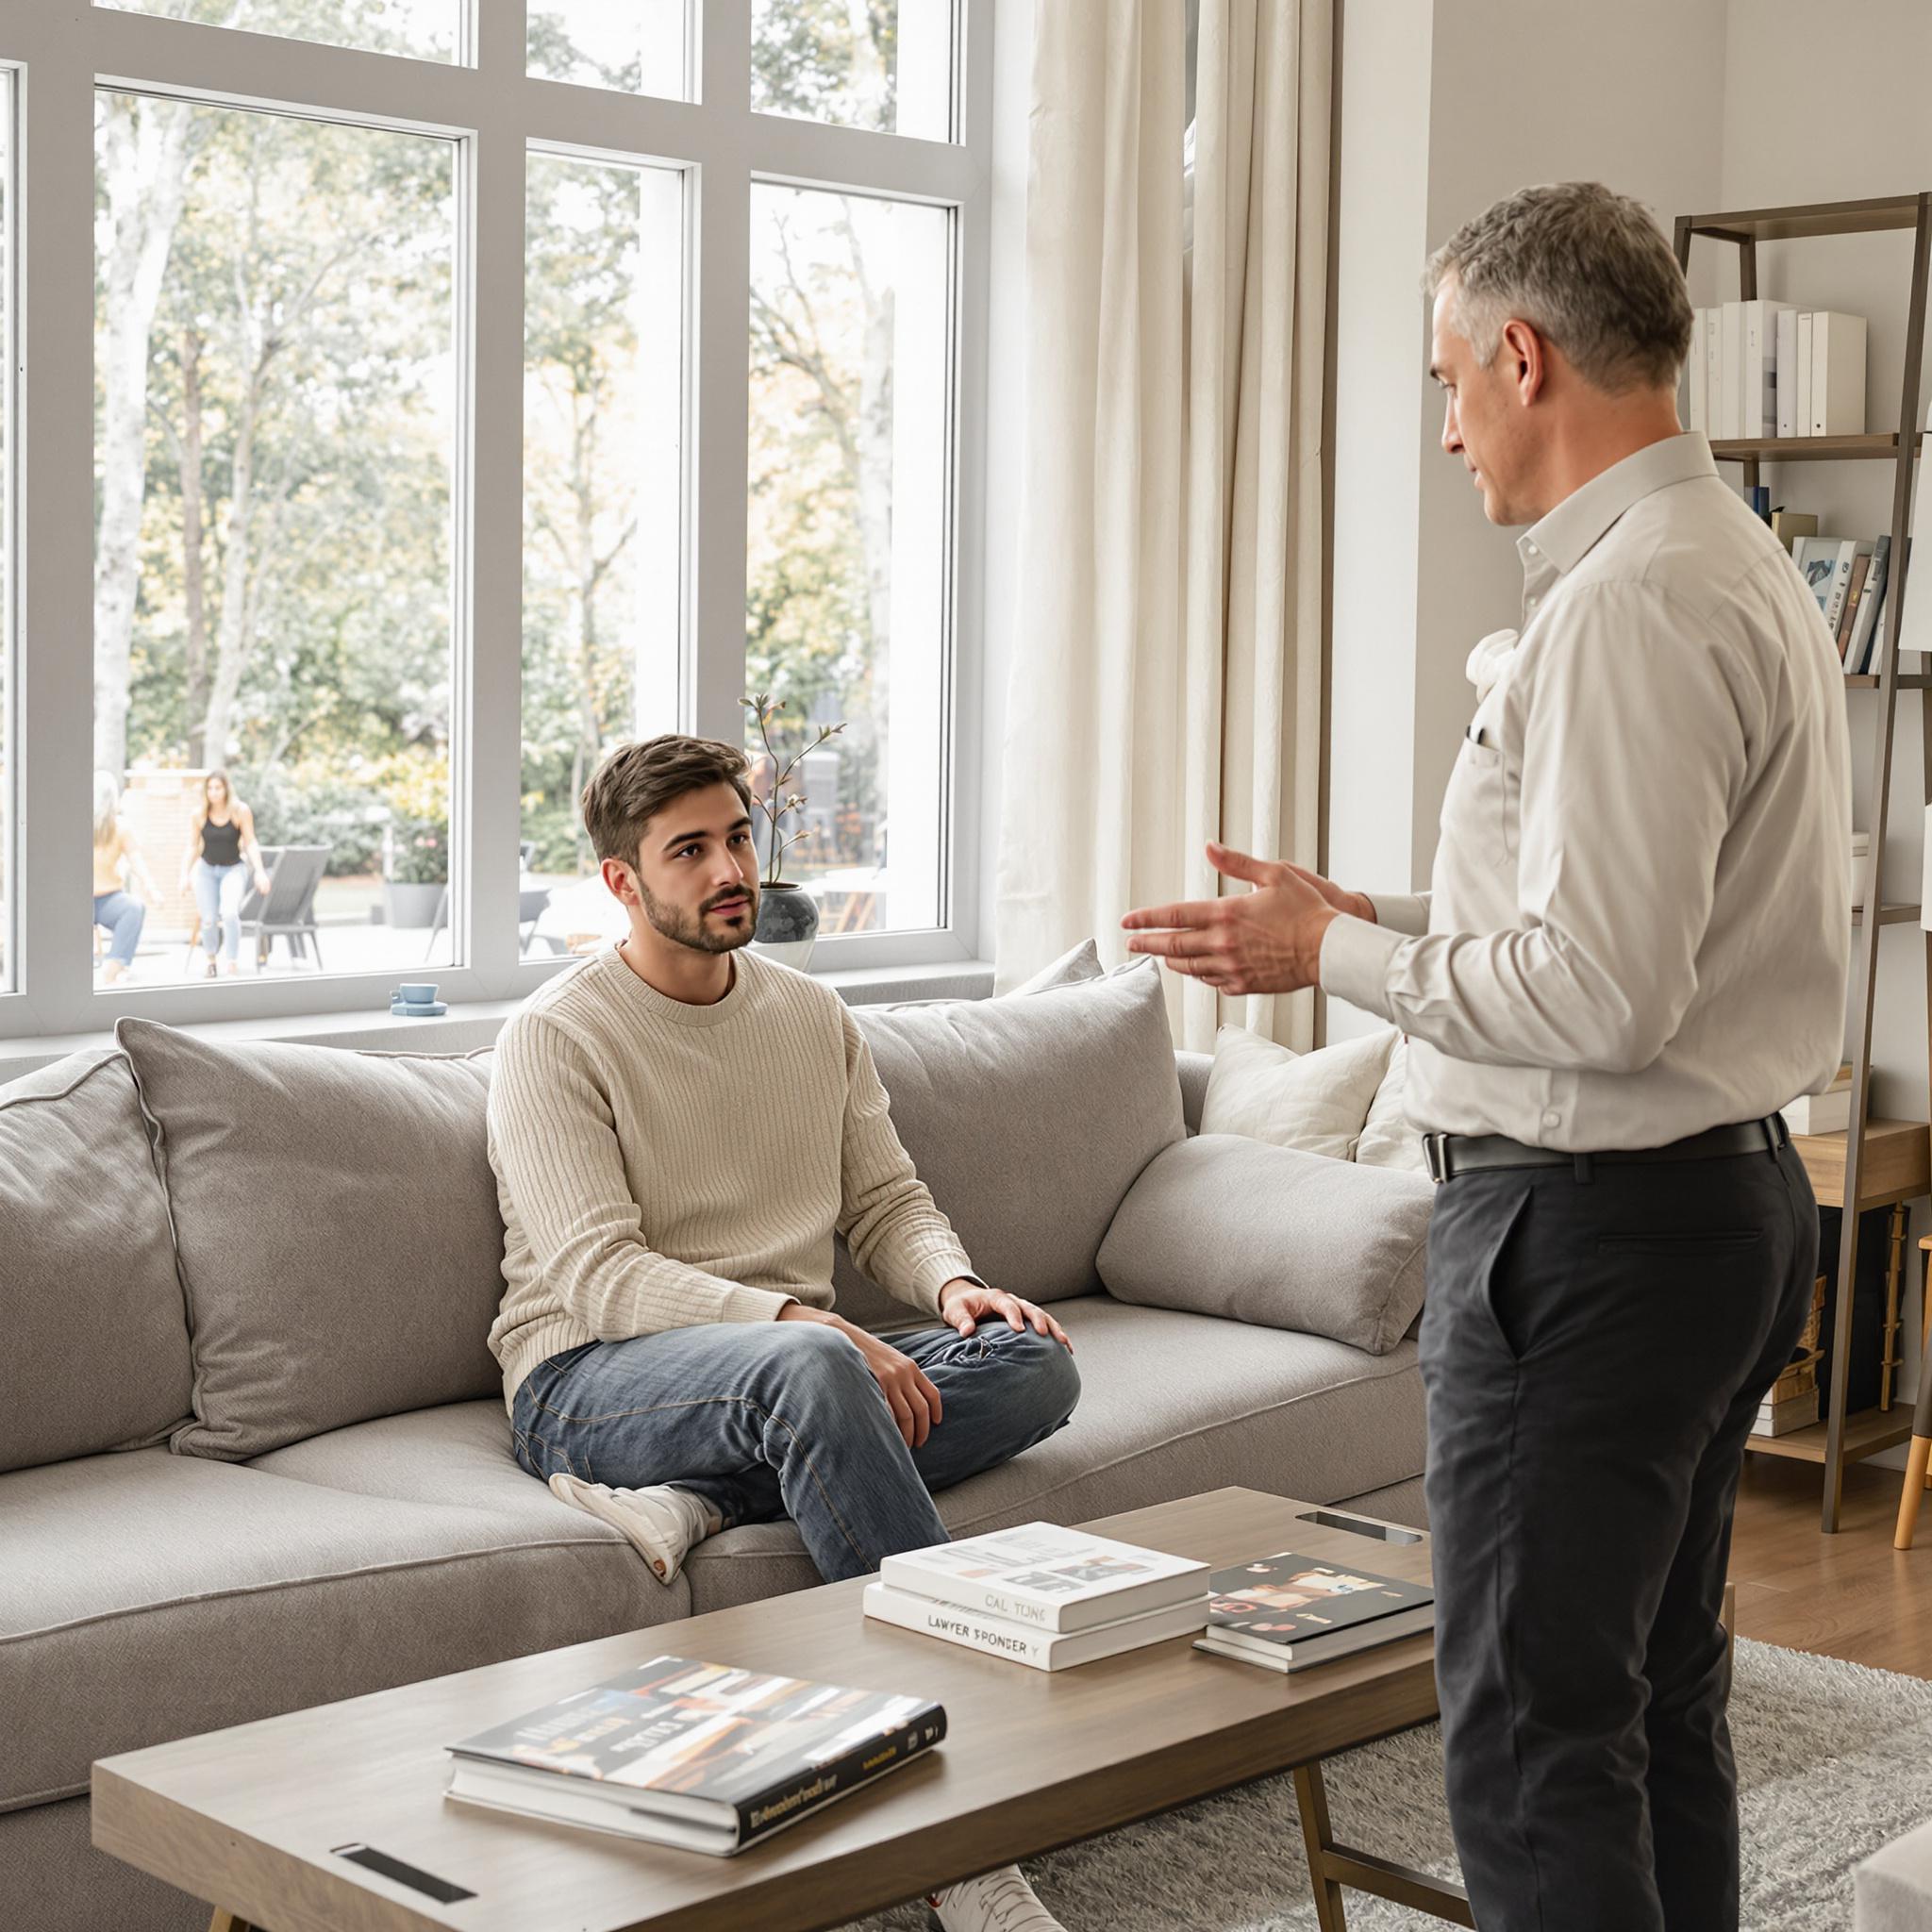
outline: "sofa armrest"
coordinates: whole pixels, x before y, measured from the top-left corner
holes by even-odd
[[[1181,1050],[1174,1053],[1182,1092],[1185,1124],[1190,1133],[1199,1132],[1208,1077],[1213,1062],[1212,1055]]]

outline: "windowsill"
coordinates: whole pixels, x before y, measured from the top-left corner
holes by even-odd
[[[488,1046],[524,1002],[519,999],[452,1004],[447,1014],[432,1019],[406,1019],[385,1011],[332,1013],[198,1023],[178,1029],[210,1041],[232,1044],[266,1041],[389,1052],[464,1053]],[[992,990],[993,967],[990,961],[969,960],[826,972],[813,974],[854,1006],[988,997]],[[74,1053],[96,1051],[114,1045],[111,1027],[93,1032],[0,1040],[0,1085]]]

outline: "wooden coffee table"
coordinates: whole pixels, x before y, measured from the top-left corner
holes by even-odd
[[[1461,1890],[1332,1841],[1319,1769],[1322,1758],[1434,1718],[1433,1641],[1424,1634],[1291,1676],[1198,1654],[1184,1638],[1057,1674],[1043,1674],[864,1619],[857,1579],[486,1667],[105,1759],[92,1768],[94,1844],[216,1906],[213,1932],[817,1932],[967,1875],[1100,1833],[1259,1776],[1294,1767],[1321,1926],[1341,1928],[1343,1885],[1378,1893],[1468,1927],[1474,1923]],[[712,1858],[447,1801],[445,1744],[663,1653],[938,1698],[948,1711],[949,1736],[934,1754],[735,1858]],[[1429,1577],[1429,1541],[1389,1542],[1306,1519],[1312,1506],[1240,1488],[1086,1524],[1105,1534],[1221,1566],[1287,1548],[1421,1582]],[[414,1875],[404,1880],[352,1860],[361,1848]]]

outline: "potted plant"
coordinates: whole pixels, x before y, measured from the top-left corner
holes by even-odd
[[[449,879],[448,776],[445,762],[411,760],[407,768],[392,774],[384,791],[391,818],[383,843],[385,920],[391,927],[426,928],[434,924]]]
[[[845,730],[844,722],[818,727],[817,736],[788,760],[781,760],[771,736],[771,723],[788,708],[789,701],[774,699],[769,693],[757,693],[741,701],[758,727],[772,774],[769,790],[756,799],[767,821],[767,860],[760,892],[755,940],[760,951],[803,972],[814,950],[819,922],[818,904],[802,884],[783,878],[784,859],[792,847],[813,835],[808,825],[786,836],[784,821],[807,804],[803,794],[786,792],[786,784],[805,758]]]

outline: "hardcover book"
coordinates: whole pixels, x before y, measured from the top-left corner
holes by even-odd
[[[1285,1648],[1314,1642],[1409,1611],[1433,1611],[1437,1594],[1425,1585],[1321,1562],[1288,1550],[1213,1573],[1213,1593],[1208,1604],[1208,1637]]]
[[[1208,1565],[1038,1521],[1000,1532],[887,1557],[880,1567],[880,1580],[891,1590],[981,1612],[1012,1624],[1071,1634],[1138,1613],[1202,1598],[1208,1587]]]
[[[901,1591],[880,1581],[867,1585],[862,1597],[867,1617],[1046,1672],[1068,1668],[1200,1631],[1208,1621],[1208,1596],[1200,1591],[1188,1601],[1067,1633],[1016,1624],[979,1611]]]
[[[617,1676],[452,1745],[451,1797],[718,1855],[736,1853],[931,1748],[946,1735],[943,1707],[922,1697],[860,1690],[663,1655]]]

